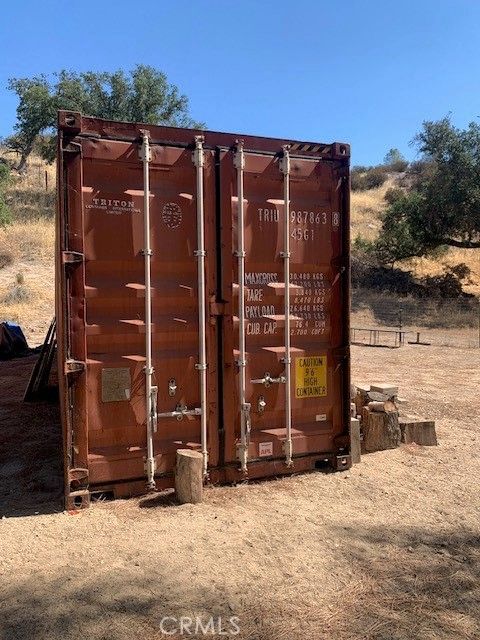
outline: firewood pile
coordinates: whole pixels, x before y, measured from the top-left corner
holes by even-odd
[[[360,453],[367,453],[382,450],[397,448],[401,443],[410,444],[414,443],[424,446],[434,446],[438,444],[435,429],[435,422],[416,416],[405,414],[399,408],[406,403],[398,395],[398,387],[383,383],[378,383],[370,385],[357,384],[352,386],[351,403],[352,423],[352,462],[360,462]]]

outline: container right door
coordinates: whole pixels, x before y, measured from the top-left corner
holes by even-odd
[[[220,160],[223,212],[223,260],[225,309],[223,399],[226,480],[236,479],[240,476],[262,477],[325,466],[349,466],[349,277],[348,160],[304,157],[291,153],[287,172],[282,153],[267,155],[244,151],[241,156],[235,150],[224,152]],[[285,307],[287,268],[289,273],[289,315]],[[290,320],[290,363],[285,325]],[[238,227],[243,217],[243,250]],[[243,212],[239,205],[239,194],[243,188]],[[242,366],[246,373],[242,399]],[[242,334],[246,356],[242,365]],[[242,293],[244,324],[240,322]],[[286,215],[288,219],[288,245],[286,241]],[[285,207],[285,193],[290,200]],[[290,366],[290,383],[286,373]]]

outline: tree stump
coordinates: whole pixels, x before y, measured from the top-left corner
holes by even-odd
[[[176,497],[181,504],[188,503],[198,503],[202,501],[203,489],[203,457],[200,452],[188,449],[179,449],[176,453],[175,480],[175,485]]]
[[[373,412],[364,407],[362,415],[363,419],[362,423],[364,436],[363,443],[365,451],[368,452],[397,448],[400,444],[401,440],[401,433],[398,412],[394,411],[386,412]]]
[[[414,443],[424,446],[437,446],[438,444],[435,428],[435,423],[436,422],[413,416],[407,416],[400,418],[400,427],[402,435],[402,441],[407,444]]]
[[[351,459],[353,464],[357,464],[361,462],[361,449],[360,426],[360,420],[355,418],[351,418],[351,425],[350,429],[351,439]]]

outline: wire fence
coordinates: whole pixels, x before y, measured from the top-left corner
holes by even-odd
[[[480,348],[480,298],[475,297],[445,298],[416,298],[412,296],[398,297],[393,294],[361,289],[353,289],[352,294],[351,343],[371,346],[400,347],[408,344],[446,346],[465,348]]]

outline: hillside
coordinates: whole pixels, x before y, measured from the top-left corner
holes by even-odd
[[[381,187],[365,191],[352,192],[351,199],[351,221],[352,243],[358,235],[372,241],[379,233],[381,226],[381,217],[386,205],[384,198],[386,191],[390,188],[396,186],[397,180],[395,176],[391,176]],[[401,262],[397,266],[406,271],[411,271],[414,276],[421,277],[429,275],[440,275],[445,267],[452,266],[464,263],[471,269],[471,282],[465,284],[465,290],[470,293],[480,295],[480,249],[465,249],[449,248],[444,255],[437,259],[427,258],[416,258]]]
[[[0,229],[0,320],[12,320],[20,323],[30,344],[34,345],[42,342],[49,324],[54,314],[54,264],[53,260],[55,231],[54,226],[55,198],[55,167],[46,164],[38,158],[32,158],[29,162],[26,174],[21,176],[12,175],[10,184],[6,192],[6,198],[13,217],[13,223]]]
[[[54,242],[55,168],[34,157],[29,162],[26,174],[22,176],[13,175],[7,191],[7,198],[13,217],[13,224],[0,229],[0,319],[20,322],[30,343],[35,344],[41,342],[54,312],[54,273],[53,262]],[[395,184],[395,178],[391,176],[382,187],[352,194],[352,240],[359,236],[370,239],[376,238],[381,226],[381,214],[385,207],[384,196],[387,189]],[[400,265],[405,270],[410,270],[417,276],[440,274],[444,267],[462,263],[468,264],[472,272],[471,281],[465,288],[471,293],[480,294],[480,250],[452,249],[437,260],[424,258],[407,261]]]

